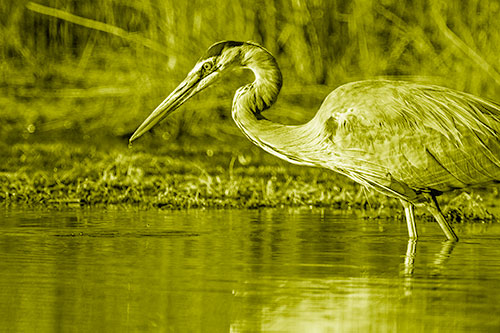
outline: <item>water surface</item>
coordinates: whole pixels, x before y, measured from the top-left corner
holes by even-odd
[[[0,216],[0,331],[184,331],[305,331],[312,332],[333,331],[384,331],[441,332],[500,331],[500,225],[471,223],[453,226],[462,241],[455,243],[446,242],[435,222],[419,222],[419,243],[408,243],[405,221],[360,218],[325,209],[305,209],[146,211],[90,209],[71,209],[60,211],[24,211],[3,209]]]

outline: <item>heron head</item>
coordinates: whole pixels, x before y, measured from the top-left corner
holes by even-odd
[[[246,43],[231,41],[224,41],[212,45],[198,61],[186,77],[174,90],[148,117],[137,129],[129,139],[130,144],[137,139],[153,127],[168,115],[196,94],[210,85],[216,82],[223,72],[239,64],[240,62],[240,47]]]

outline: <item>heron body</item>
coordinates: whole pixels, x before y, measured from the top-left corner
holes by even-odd
[[[413,210],[414,206],[426,206],[436,219],[448,239],[459,240],[440,210],[435,197],[443,192],[494,182],[500,179],[500,105],[472,95],[441,87],[400,81],[372,80],[349,83],[337,88],[327,96],[315,116],[307,123],[300,125],[285,125],[269,121],[261,114],[276,101],[282,85],[282,76],[275,58],[260,45],[249,42],[224,41],[212,45],[181,84],[155,109],[130,138],[131,143],[195,94],[214,82],[222,75],[237,67],[248,68],[254,72],[255,81],[245,85],[237,90],[233,101],[232,116],[236,124],[250,140],[268,152],[292,163],[326,168],[344,175],[368,188],[374,189],[401,201],[405,210],[410,237],[417,238],[417,232]]]

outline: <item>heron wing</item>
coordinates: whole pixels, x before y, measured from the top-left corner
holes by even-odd
[[[324,124],[324,132],[330,143],[339,156],[336,161],[337,166],[370,184],[388,187],[399,193],[406,191],[405,186],[420,191],[445,191],[500,180],[500,105],[490,101],[468,94],[441,87],[422,85],[414,83],[376,80],[356,82],[340,87],[330,94],[324,102],[316,119]]]

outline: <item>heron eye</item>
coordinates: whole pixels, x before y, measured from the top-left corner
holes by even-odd
[[[209,71],[212,67],[212,63],[210,62],[207,62],[203,63],[202,67],[204,71]]]

